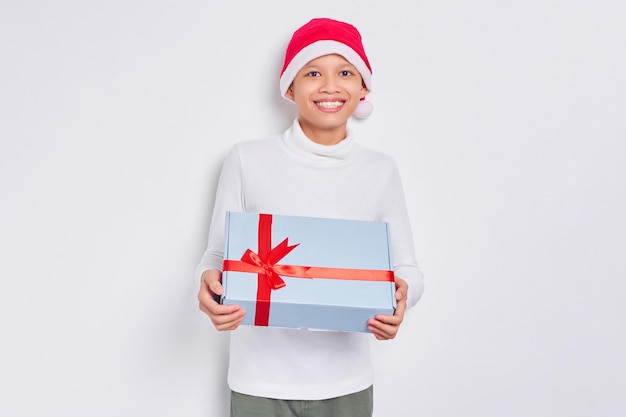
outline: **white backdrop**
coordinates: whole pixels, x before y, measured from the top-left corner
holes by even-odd
[[[233,142],[283,131],[294,117],[293,108],[279,96],[277,83],[283,50],[293,30],[313,17],[324,16],[350,21],[360,29],[374,70],[373,114],[368,121],[351,123],[361,142],[395,155],[402,173],[426,287],[423,299],[409,314],[396,341],[372,342],[377,372],[375,416],[616,416],[626,415],[626,342],[624,337],[626,169],[626,6],[618,0],[440,1],[263,1],[215,2],[191,0],[1,1],[0,11],[0,416],[226,416],[228,395],[224,380],[228,335],[217,332],[197,308],[194,268],[204,249],[215,184],[223,156]]]

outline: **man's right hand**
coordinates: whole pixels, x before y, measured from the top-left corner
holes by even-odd
[[[207,314],[210,318],[217,330],[223,331],[236,329],[241,323],[245,314],[245,310],[241,309],[238,305],[233,305],[227,306],[219,304],[216,300],[219,296],[223,294],[223,288],[221,284],[221,271],[214,269],[204,271],[201,278],[201,282],[198,297],[200,310]]]

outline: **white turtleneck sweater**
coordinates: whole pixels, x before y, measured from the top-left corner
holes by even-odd
[[[366,148],[356,142],[350,130],[343,141],[331,146],[317,144],[306,137],[297,121],[282,135],[235,144],[225,159],[216,194],[207,248],[197,268],[198,277],[207,269],[223,269],[225,211],[261,213],[382,221],[389,223],[395,275],[404,279],[409,285],[408,306],[414,306],[423,292],[423,278],[415,259],[412,234],[399,175],[395,162],[387,155]],[[332,398],[360,391],[373,384],[373,369],[370,360],[368,333],[327,332],[247,326],[242,326],[231,333],[228,381],[231,390],[245,394],[270,398],[311,400]]]

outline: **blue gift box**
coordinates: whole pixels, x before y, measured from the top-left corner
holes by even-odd
[[[226,305],[238,305],[247,311],[242,325],[250,325],[337,331],[367,332],[367,320],[379,314],[393,315],[396,305],[388,225],[382,222],[250,213],[228,212],[226,216],[224,264],[222,283],[225,289],[220,302]]]

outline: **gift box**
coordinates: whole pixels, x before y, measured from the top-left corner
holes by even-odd
[[[247,311],[242,325],[248,325],[335,331],[367,332],[367,321],[378,314],[393,315],[396,305],[388,224],[382,222],[265,214],[228,212],[226,218],[224,262],[222,280],[224,291],[220,301],[226,305],[238,305]]]

